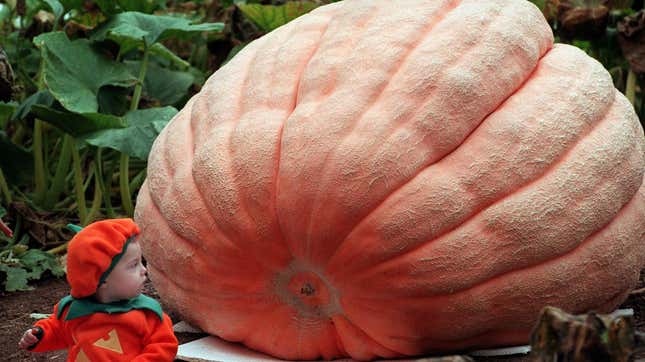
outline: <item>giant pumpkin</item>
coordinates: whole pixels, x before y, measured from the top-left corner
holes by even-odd
[[[160,134],[151,152],[147,179],[138,196],[136,213],[150,276],[164,301],[191,323],[212,334],[282,358],[309,359],[349,356],[358,359],[384,358],[524,343],[542,305],[555,305],[572,312],[613,310],[626,297],[645,261],[645,190],[643,182],[645,144],[643,131],[629,102],[614,87],[606,69],[577,48],[553,44],[552,32],[537,8],[525,0],[349,0],[322,7],[253,42],[212,76]]]

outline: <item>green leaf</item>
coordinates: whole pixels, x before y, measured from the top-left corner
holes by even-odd
[[[24,184],[33,180],[33,156],[29,151],[13,143],[4,131],[0,131],[0,160],[0,166],[8,182],[15,185]]]
[[[172,107],[165,107],[161,108],[152,108],[132,111],[126,114],[125,118],[129,127],[121,129],[112,129],[99,131],[80,137],[88,143],[100,147],[105,147],[114,149],[126,154],[143,160],[147,160],[150,149],[154,141],[160,132],[178,111]]]
[[[53,13],[55,17],[55,23],[59,23],[58,22],[60,18],[64,13],[64,7],[59,0],[44,0],[45,3],[49,6]]]
[[[237,6],[247,18],[257,25],[262,31],[269,32],[312,10],[319,5],[309,1],[291,1],[281,5],[241,4],[237,4]]]
[[[3,103],[5,102],[0,102],[0,128],[4,128],[7,123],[12,117],[12,116],[15,112],[18,106],[17,102],[13,102]]]
[[[93,113],[74,113],[53,108],[54,100],[53,96],[46,90],[34,94],[25,100],[18,108],[14,114],[14,119],[25,119],[29,113],[57,127],[63,131],[74,136],[108,128],[124,128],[126,124],[123,118],[109,114]],[[105,108],[101,109],[106,113],[111,113],[106,111],[118,110],[123,114],[127,111],[127,103],[126,101],[127,89],[108,86],[101,88],[99,95],[99,103]],[[116,103],[121,101],[121,105]]]
[[[64,132],[76,137],[99,130],[118,128],[122,128],[126,126],[125,120],[121,117],[107,114],[97,113],[74,113],[65,111],[61,111],[42,105],[34,105],[31,110],[37,117],[59,128]]]
[[[139,47],[148,47],[158,42],[172,37],[185,38],[191,37],[207,31],[220,31],[224,28],[224,24],[220,23],[213,23],[193,24],[187,19],[177,17],[156,15],[150,15],[137,12],[124,12],[115,16],[98,28],[90,38],[95,41],[101,41],[106,39],[110,39],[118,43],[122,54]]]
[[[193,76],[194,80],[194,84],[200,85],[204,84],[207,78],[207,75],[201,70],[197,68],[191,66],[188,70],[189,73]]]
[[[126,87],[132,85],[136,82],[136,78],[132,76],[125,65],[107,59],[91,48],[89,42],[85,39],[70,41],[63,32],[52,32],[40,35],[34,39],[34,44],[41,49],[43,58],[45,62],[44,73],[44,79],[47,86],[56,99],[67,109],[76,113],[94,113],[98,111],[97,93],[102,86],[109,85]]]
[[[121,87],[105,86],[100,89],[98,94],[99,112],[113,115],[122,116],[129,110],[130,104],[128,96],[132,93],[130,89]]]
[[[42,275],[45,271],[50,271],[54,276],[59,277],[64,275],[64,270],[55,256],[41,250],[35,249],[30,249],[19,256],[18,259],[12,259],[12,265],[0,263],[0,270],[6,274],[5,285],[5,290],[9,291],[28,290],[34,289],[28,286],[28,280],[40,279]]]
[[[21,103],[18,108],[14,114],[13,119],[25,119],[30,114],[31,110],[34,105],[39,105],[50,106],[54,103],[54,98],[49,91],[45,90],[36,92],[30,96]]]
[[[48,253],[37,249],[30,249],[19,258],[21,264],[29,271],[27,275],[27,279],[39,279],[44,272],[50,270],[54,276],[59,277],[65,274],[60,264],[54,255]]]
[[[147,75],[144,82],[143,92],[150,97],[159,100],[162,105],[173,105],[184,97],[188,93],[189,87],[194,83],[194,77],[189,72],[175,71],[164,68],[153,63],[149,63]],[[126,62],[133,73],[137,73],[141,67],[141,62]]]
[[[33,288],[28,286],[28,275],[27,271],[19,267],[14,267],[3,264],[0,263],[0,271],[5,273],[6,275],[4,283],[5,285],[5,290],[10,292],[17,291],[21,291],[32,290]]]

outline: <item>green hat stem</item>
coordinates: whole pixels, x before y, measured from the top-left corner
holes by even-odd
[[[81,226],[73,224],[70,223],[69,225],[68,223],[66,227],[75,233],[76,233],[80,232],[83,228]]]

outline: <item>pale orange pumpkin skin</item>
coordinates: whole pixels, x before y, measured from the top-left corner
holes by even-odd
[[[553,44],[552,33],[537,8],[525,1],[351,0],[322,7],[255,41],[214,74],[158,137],[151,153],[147,179],[138,196],[136,214],[149,273],[163,300],[191,323],[212,334],[282,358],[309,359],[349,356],[358,359],[386,358],[472,348],[525,343],[541,306],[554,304],[571,312],[611,310],[623,301],[645,262],[645,189],[643,185],[645,138],[635,113],[600,64],[575,47]]]

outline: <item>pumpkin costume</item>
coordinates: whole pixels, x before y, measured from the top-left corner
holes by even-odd
[[[134,298],[108,303],[99,303],[93,297],[98,287],[107,277],[126,251],[129,244],[139,232],[137,225],[130,219],[114,219],[96,222],[83,229],[70,241],[68,254],[67,279],[71,287],[70,295],[64,298],[55,305],[53,314],[48,318],[37,322],[34,327],[39,341],[29,349],[38,352],[68,348],[68,361],[86,362],[117,361],[172,361],[177,351],[177,340],[173,333],[171,320],[162,310],[160,305],[156,300],[141,294]]]

